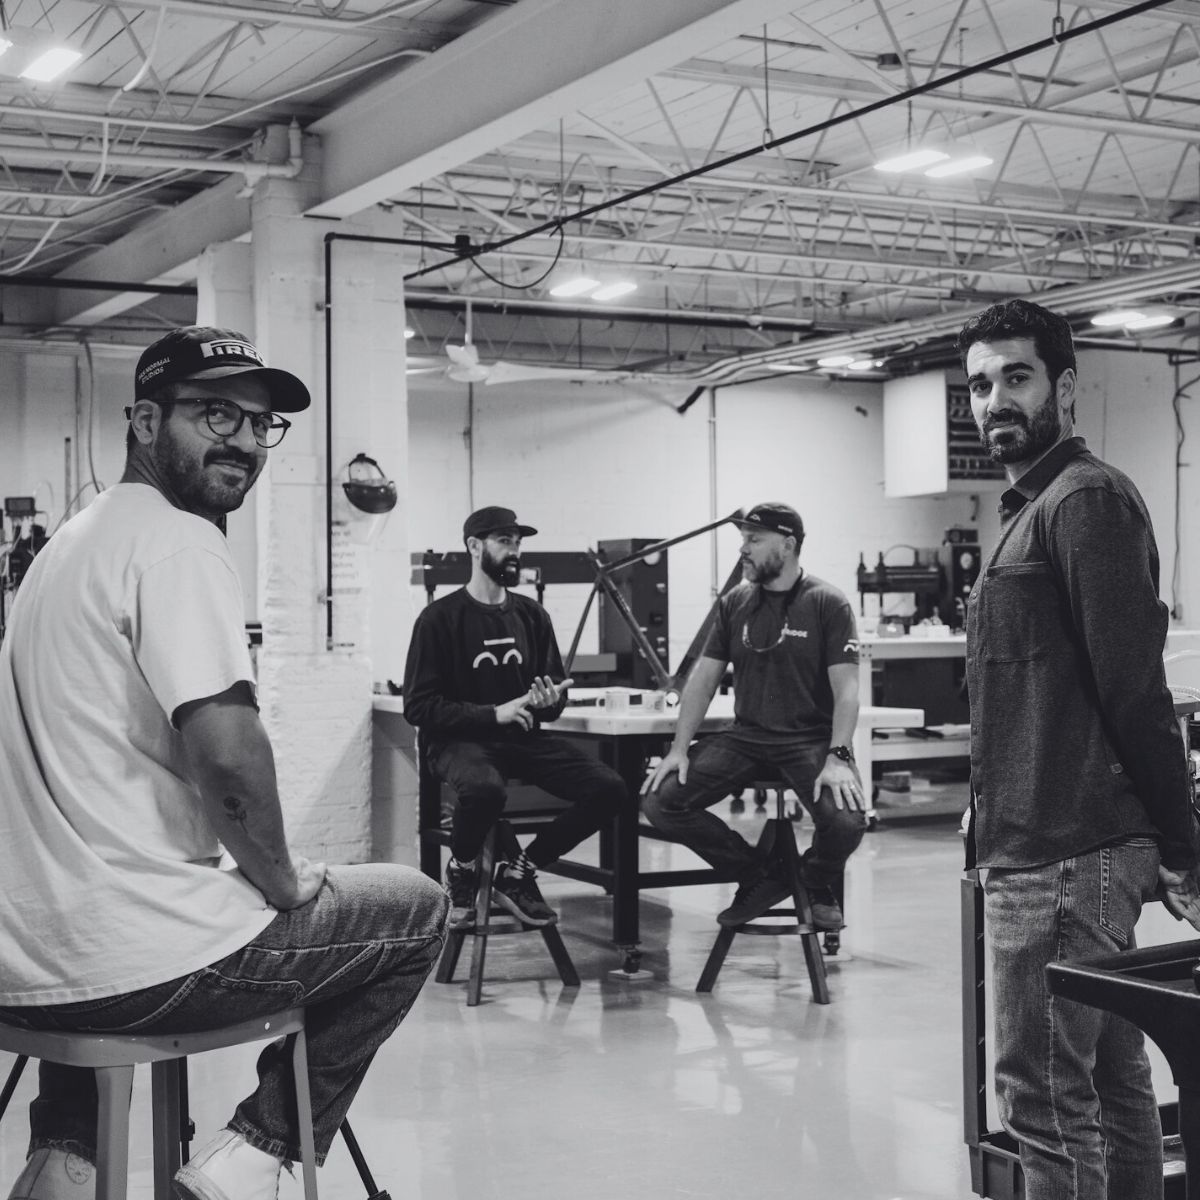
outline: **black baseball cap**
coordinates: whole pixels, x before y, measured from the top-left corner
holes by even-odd
[[[796,510],[782,503],[772,502],[756,505],[742,518],[734,522],[741,528],[754,528],[776,532],[802,540],[804,535],[802,519]]]
[[[256,348],[244,334],[234,330],[200,326],[190,326],[175,329],[151,345],[139,358],[135,374],[135,399],[148,399],[164,385],[185,380],[218,378],[244,374],[253,376],[261,381],[268,390],[271,410],[277,412],[298,412],[309,408],[311,399],[308,389],[297,377],[285,371],[267,367]]]
[[[515,530],[522,538],[532,536],[538,532],[535,528],[519,523],[514,511],[508,508],[497,506],[488,506],[472,513],[465,521],[463,527],[463,539],[470,537],[484,538],[489,534],[505,530]]]

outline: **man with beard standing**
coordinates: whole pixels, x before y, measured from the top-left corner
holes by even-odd
[[[791,893],[791,886],[780,866],[761,859],[756,849],[708,808],[757,779],[768,766],[777,769],[814,818],[814,837],[802,860],[803,881],[809,891],[816,926],[830,931],[842,928],[842,914],[833,889],[865,830],[863,785],[854,764],[851,746],[858,715],[857,640],[853,612],[845,596],[831,585],[805,572],[798,562],[804,531],[799,513],[783,503],[755,505],[741,522],[743,582],[717,600],[713,628],[684,686],[674,742],[646,784],[643,809],[656,828],[687,846],[739,884],[731,905],[718,915],[720,925],[735,926],[756,918]],[[730,662],[734,665],[735,725],[688,749]]]
[[[493,891],[496,901],[528,925],[544,926],[558,921],[536,884],[536,870],[548,866],[615,817],[626,791],[621,777],[568,741],[541,730],[562,713],[572,679],[566,679],[552,624],[545,610],[532,599],[508,590],[519,582],[521,539],[535,535],[536,529],[519,523],[513,510],[492,505],[472,513],[463,524],[463,538],[473,564],[467,585],[427,606],[415,622],[407,660],[403,691],[405,719],[421,729],[429,762],[435,774],[452,786],[457,796],[446,879],[451,901],[451,928],[467,928],[473,925],[479,854],[488,833],[506,805],[506,780],[515,776],[571,803],[514,860],[497,863]]]
[[[1185,757],[1162,662],[1168,612],[1159,598],[1159,560],[1149,514],[1135,486],[1122,472],[1096,458],[1073,432],[1077,369],[1070,326],[1063,318],[1033,303],[1015,299],[993,306],[965,325],[958,339],[980,437],[993,458],[1003,464],[1010,486],[1001,496],[1001,536],[968,602],[967,673],[971,707],[972,805],[967,865],[981,868],[994,975],[995,1072],[1002,1122],[1019,1143],[1027,1200],[1151,1200],[1162,1195],[1162,1139],[1141,1032],[1116,1016],[1050,995],[1044,978],[1047,963],[1127,950],[1142,906],[1159,889],[1175,913],[1200,924],[1195,875],[1198,853]]]
[[[376,1051],[406,1015],[441,948],[447,907],[441,889],[411,868],[377,864],[328,868],[291,851],[285,831],[271,747],[258,715],[239,581],[217,520],[240,505],[290,423],[278,413],[306,410],[311,399],[300,379],[266,366],[244,334],[190,326],[167,334],[142,355],[137,368],[124,475],[53,536],[23,579],[0,658],[0,1019],[34,1029],[171,1035],[231,1025],[293,1006],[305,1006],[316,1151],[322,1162]],[[290,1055],[281,1042],[266,1047],[258,1061],[259,1084],[222,1130],[175,1175],[179,1195],[204,1200],[275,1200],[282,1165],[300,1157]],[[94,1200],[98,1094],[93,1071],[42,1062],[39,1096],[30,1107],[30,1154],[11,1200]],[[220,869],[220,841],[238,868]]]

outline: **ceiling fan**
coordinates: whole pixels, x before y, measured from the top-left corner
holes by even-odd
[[[490,363],[481,362],[478,350],[472,339],[472,308],[468,300],[465,310],[464,340],[461,345],[447,343],[444,350],[449,361],[444,373],[450,379],[461,383],[490,385],[547,379],[611,382],[624,381],[635,377],[635,372],[603,369],[545,366],[497,361]]]

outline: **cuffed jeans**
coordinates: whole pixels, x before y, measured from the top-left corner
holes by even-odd
[[[995,1075],[1001,1122],[1019,1143],[1027,1200],[1162,1200],[1162,1134],[1143,1037],[1136,1027],[1108,1012],[1051,995],[1046,982],[1046,964],[1121,951],[1134,946],[1134,930],[1142,905],[1156,891],[1159,849],[1150,839],[1135,839],[1042,867],[987,870],[984,882],[986,925],[991,946],[995,1021]]]
[[[498,740],[486,742],[454,742],[430,748],[434,772],[454,789],[457,799],[450,844],[451,853],[459,862],[470,862],[477,856],[490,829],[502,813],[507,799],[507,779],[516,778],[540,788],[571,805],[540,831],[526,849],[527,858],[537,867],[547,866],[614,819],[627,794],[625,784],[617,773],[564,738],[537,732],[519,740]]]
[[[91,1001],[59,1005],[0,1009],[3,1019],[38,1029],[122,1033],[199,1032],[293,1007],[304,1006],[316,1152],[322,1163],[375,1053],[409,1011],[442,947],[449,900],[440,886],[412,868],[373,864],[331,868],[317,896],[299,908],[281,913],[249,944],[227,957],[186,976],[147,989]],[[96,1161],[97,1093],[92,1070],[41,1062],[39,1095],[30,1105],[31,1151],[54,1146]],[[239,1105],[228,1127],[265,1152],[292,1162],[300,1157],[290,1053],[282,1039],[265,1047],[258,1060],[259,1087]]]
[[[828,741],[767,744],[740,738],[734,733],[722,733],[701,740],[690,748],[686,783],[680,784],[677,775],[671,775],[659,788],[643,797],[643,812],[658,831],[687,846],[730,879],[743,880],[761,865],[755,849],[723,820],[707,810],[723,798],[742,789],[763,776],[765,766],[775,768],[811,814],[814,822],[813,842],[802,858],[803,883],[810,886],[828,886],[840,880],[847,859],[860,843],[867,826],[864,812],[840,808],[825,794],[815,803],[812,791],[828,752]]]

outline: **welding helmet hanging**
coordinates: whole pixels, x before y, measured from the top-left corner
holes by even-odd
[[[397,503],[396,485],[386,477],[376,461],[363,453],[359,453],[348,464],[347,471],[348,479],[342,483],[343,490],[350,504],[361,511],[372,514],[382,514],[391,511]]]

